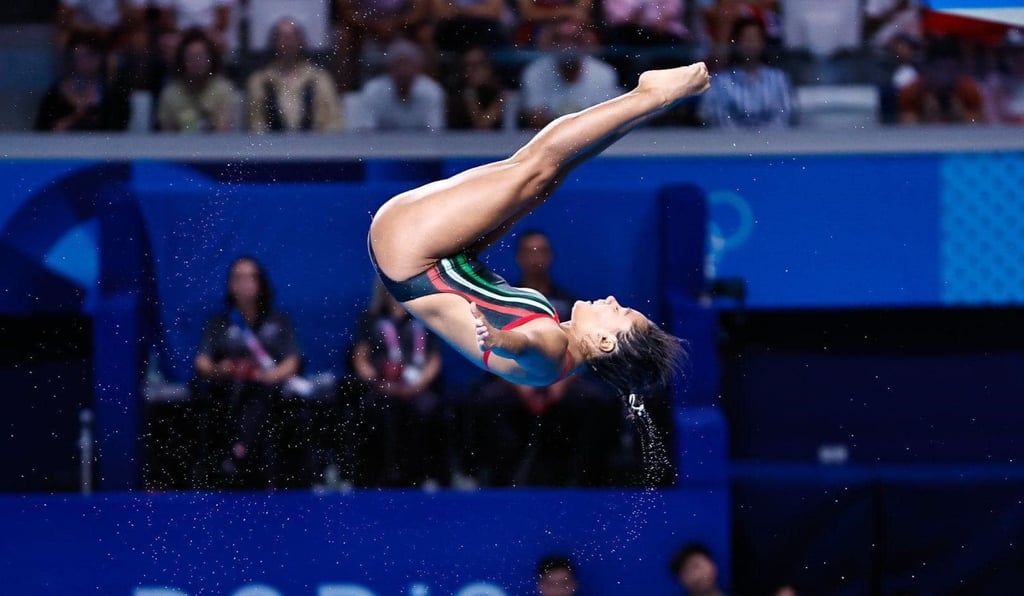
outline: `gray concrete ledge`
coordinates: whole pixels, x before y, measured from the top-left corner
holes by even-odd
[[[532,132],[362,133],[261,135],[238,133],[197,136],[141,133],[91,134],[64,134],[14,133],[0,134],[0,159],[82,159],[119,160],[153,159],[214,161],[259,160],[325,160],[375,158],[418,159],[472,157],[493,158],[507,156],[531,138]],[[709,156],[798,155],[1024,151],[1024,127],[963,126],[906,128],[878,126],[854,129],[800,129],[760,132],[678,128],[636,130],[608,149],[603,155],[641,157],[674,156]]]

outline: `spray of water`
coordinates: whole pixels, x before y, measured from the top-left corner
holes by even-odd
[[[592,541],[579,545],[573,554],[580,559],[601,559],[605,557],[621,558],[629,556],[628,547],[640,539],[651,519],[665,518],[667,514],[662,494],[659,490],[671,468],[665,441],[658,426],[637,396],[631,396],[627,400],[626,415],[639,441],[641,460],[637,488],[626,493],[629,500],[628,521],[624,530],[613,543]],[[598,525],[605,522],[601,519],[597,519]]]

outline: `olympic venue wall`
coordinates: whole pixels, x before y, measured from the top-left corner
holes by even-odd
[[[201,593],[209,585],[219,594],[260,583],[286,593],[311,593],[331,583],[363,585],[374,593],[452,593],[479,580],[521,594],[526,562],[560,538],[601,545],[584,562],[600,593],[673,593],[664,572],[664,555],[684,538],[702,537],[719,551],[726,578],[731,576],[730,543],[737,549],[736,566],[751,574],[792,576],[829,593],[882,593],[908,587],[924,593],[984,593],[1020,580],[1021,502],[1019,459],[1021,348],[1018,308],[1024,297],[1024,152],[600,158],[578,169],[549,202],[515,228],[540,227],[554,238],[556,275],[586,298],[613,294],[693,341],[688,379],[676,387],[680,486],[655,493],[664,522],[647,523],[634,547],[618,547],[636,520],[611,503],[636,501],[637,494],[499,493],[461,509],[461,495],[237,496],[114,495],[89,498],[24,496],[0,499],[3,520],[18,520],[22,540],[5,541],[8,579],[68,586],[111,586],[116,594],[141,586]],[[364,234],[374,208],[397,192],[480,163],[480,158],[248,162],[168,160],[11,160],[0,162],[0,258],[5,272],[0,311],[5,329],[29,329],[27,343],[5,342],[4,390],[17,404],[6,449],[35,455],[5,463],[12,478],[72,460],[52,438],[73,439],[79,406],[97,409],[104,491],[134,490],[138,477],[139,384],[147,357],[156,353],[164,375],[184,381],[203,319],[220,303],[227,264],[239,253],[255,254],[269,267],[281,304],[293,315],[308,358],[307,371],[337,370],[372,284]],[[851,313],[884,313],[896,320],[927,313],[910,335],[986,311],[1005,315],[1005,333],[994,324],[959,349],[955,338],[901,349],[907,336],[891,336],[884,347],[847,343],[840,360],[829,359],[830,335],[810,332],[800,314],[829,312],[849,332]],[[792,316],[790,332],[805,339],[780,349],[767,340],[724,351],[720,335],[743,314],[771,322]],[[700,299],[709,278],[742,278],[747,292],[744,304]],[[43,539],[57,527],[79,553],[63,565],[44,559],[41,551],[62,552]],[[495,248],[486,259],[496,271],[515,277],[510,241]],[[832,445],[846,451],[846,464],[821,468],[818,447]],[[452,356],[447,374],[456,386],[479,373]],[[409,511],[392,526],[374,527],[381,510]],[[854,397],[836,390],[852,371],[860,371]],[[934,527],[946,509],[963,513],[964,522]],[[425,525],[408,535],[410,519],[437,506]],[[288,552],[309,554],[309,566],[293,561],[272,566]],[[477,522],[476,514],[509,520],[501,529]],[[758,578],[736,577],[738,587],[757,587]],[[237,509],[260,512],[252,517],[221,517]],[[925,508],[895,507],[907,495]],[[185,554],[198,540],[207,550]],[[458,548],[456,563],[442,553]]]

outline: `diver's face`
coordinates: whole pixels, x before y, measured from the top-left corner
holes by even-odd
[[[621,306],[613,295],[606,298],[592,301],[577,301],[574,305],[572,311],[572,323],[586,335],[617,337],[630,329],[635,325],[645,324],[647,320],[645,316],[637,311]]]

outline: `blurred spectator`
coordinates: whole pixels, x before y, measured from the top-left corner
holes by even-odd
[[[513,35],[513,42],[515,46],[526,49],[533,48],[544,49],[544,32],[550,25],[567,19],[589,27],[593,25],[593,0],[515,0],[515,6],[517,10],[516,23]]]
[[[375,460],[369,481],[375,486],[420,486],[429,487],[447,479],[447,462],[444,457],[447,452],[443,439],[443,405],[439,394],[436,390],[442,368],[442,359],[437,338],[419,321],[411,317],[404,307],[392,297],[378,280],[370,306],[362,315],[352,357],[352,367],[356,377],[367,385],[364,408],[371,446],[378,447],[371,451],[370,459]]]
[[[899,122],[900,109],[899,104],[900,94],[906,89],[919,81],[921,68],[921,53],[920,40],[910,35],[900,34],[893,37],[885,47],[887,55],[884,61],[887,74],[879,89],[880,99],[880,119],[883,124],[894,124]]]
[[[387,52],[388,60],[387,73],[373,78],[366,83],[361,92],[361,104],[370,128],[376,130],[443,130],[445,126],[446,93],[438,82],[423,72],[423,52],[417,45],[407,40],[399,39],[390,45]]]
[[[845,53],[860,50],[863,46],[863,0],[831,0],[827,3],[816,0],[785,0],[785,8],[781,13],[783,46],[790,51],[805,52],[815,60],[824,60],[841,56]]]
[[[157,102],[157,122],[159,130],[166,132],[222,132],[237,130],[240,107],[239,93],[233,83],[221,73],[221,60],[215,46],[201,29],[193,29],[183,34],[175,55],[175,75],[159,94]]]
[[[558,554],[543,556],[538,562],[536,567],[537,583],[537,596],[571,596],[577,593],[578,582],[572,561],[566,556]]]
[[[798,592],[793,584],[787,583],[779,585],[772,591],[772,596],[798,596]]]
[[[450,130],[496,130],[503,126],[506,110],[510,110],[511,91],[495,70],[490,54],[484,47],[472,47],[460,56],[458,73],[454,88],[448,94],[448,112],[447,125]]]
[[[178,46],[184,33],[193,29],[201,29],[211,41],[219,54],[219,58],[222,63],[232,62],[237,48],[237,22],[238,0],[150,0],[157,10],[160,30],[162,39],[161,44],[168,48],[174,48]]]
[[[610,65],[591,55],[597,44],[597,38],[592,28],[576,18],[567,17],[548,24],[541,33],[540,49],[545,53],[525,66],[521,74],[523,125],[528,128],[539,129],[558,117],[589,107],[622,94],[625,90],[619,86],[619,73]]]
[[[480,451],[486,484],[500,486],[602,486],[610,484],[610,458],[619,437],[620,408],[616,399],[602,384],[585,374],[571,377],[545,387],[517,385],[493,375],[480,389],[478,396]],[[534,289],[548,298],[561,321],[569,320],[576,296],[557,285],[552,277],[553,251],[548,236],[538,230],[527,230],[518,235],[516,258],[521,277],[514,285]]]
[[[994,50],[997,57],[996,63],[984,80],[986,117],[989,123],[1013,124],[1017,125],[1024,124],[1024,29],[1012,29],[1007,32],[1005,44]]]
[[[508,46],[510,42],[508,25],[511,15],[505,0],[431,0],[431,11],[432,31],[430,35],[434,47],[441,52],[453,52],[462,53],[474,47],[491,48]]]
[[[653,46],[677,44],[687,39],[688,31],[685,25],[685,6],[683,0],[603,0],[600,4],[603,16],[604,45],[645,46]]]
[[[385,70],[389,57],[387,53],[390,46],[399,39],[416,40],[420,38],[420,30],[427,19],[431,0],[335,0],[336,25],[338,26],[334,68],[336,81],[341,90],[355,90]]]
[[[714,75],[710,90],[700,99],[700,117],[709,125],[715,127],[756,129],[789,127],[792,123],[793,113],[791,83],[787,74],[779,69],[765,64],[764,56],[766,40],[764,26],[761,20],[756,18],[743,18],[735,21],[732,37],[734,41],[731,57],[731,68]]]
[[[311,63],[306,52],[307,41],[304,29],[292,19],[286,17],[276,22],[269,34],[268,46],[271,50],[272,59],[266,67],[251,74],[247,82],[248,128],[255,132],[278,131],[334,131],[342,129],[340,104],[334,82],[327,71]]]
[[[101,41],[87,34],[78,33],[70,36],[65,49],[64,72],[49,88],[39,104],[34,125],[34,130],[59,132],[70,131],[110,131],[125,130],[130,114],[128,90],[124,81],[119,78],[110,81],[104,66],[106,53]]]
[[[253,488],[309,484],[309,462],[287,469],[280,465],[279,440],[292,416],[285,415],[284,395],[300,370],[302,360],[297,338],[289,316],[274,306],[272,285],[264,268],[253,257],[243,256],[234,260],[229,269],[223,311],[207,319],[194,363],[198,379],[197,396],[205,410],[205,455],[199,469],[199,483]]]
[[[927,57],[923,66],[921,76],[912,83],[901,89],[899,95],[900,123],[905,124],[950,123],[983,123],[983,96],[979,82],[967,72],[962,62],[962,54],[959,40],[952,37],[931,38],[927,42]]]
[[[107,49],[107,62],[104,66],[113,74],[117,71],[125,70],[137,75],[140,80],[131,82],[141,87],[145,82],[145,75],[141,71],[145,70],[149,44],[145,24],[148,0],[59,0],[58,4],[55,48],[60,69],[68,66],[62,63],[69,40],[76,36],[86,36],[95,39]]]
[[[708,547],[701,543],[691,543],[684,546],[675,553],[670,562],[670,570],[673,576],[689,596],[726,596],[719,584],[717,566]]]
[[[727,63],[732,46],[735,41],[736,23],[740,20],[755,19],[761,23],[766,44],[781,45],[780,0],[696,0],[701,7],[704,29],[703,36],[706,40],[709,68],[718,70],[720,64]]]
[[[898,36],[906,36],[920,43],[923,36],[922,10],[920,0],[865,0],[863,5],[864,15],[864,39],[873,46],[879,48],[885,48]]]

